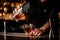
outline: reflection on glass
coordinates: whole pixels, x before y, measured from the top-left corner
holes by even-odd
[[[5,7],[4,8],[4,12],[7,12],[8,9]]]
[[[31,24],[24,24],[24,26],[22,26],[23,29],[26,35],[27,35],[32,31],[33,27],[33,25]]]

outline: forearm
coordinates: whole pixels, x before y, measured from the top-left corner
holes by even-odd
[[[49,22],[47,22],[39,29],[42,29],[44,31],[49,28]]]

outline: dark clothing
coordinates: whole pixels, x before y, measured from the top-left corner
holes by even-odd
[[[42,3],[38,0],[28,0],[30,3],[30,8],[27,14],[28,16],[28,23],[32,23],[33,24],[38,28],[42,27],[50,18],[51,20],[52,26],[55,37],[59,35],[59,33],[58,28],[59,28],[58,24],[58,14],[57,16],[58,9],[56,8],[58,8],[56,4],[56,1],[54,0],[47,0],[45,3],[41,4]],[[57,37],[57,39],[58,39],[58,38]],[[58,27],[57,27],[57,26],[58,26]]]
[[[41,27],[47,22],[49,18],[53,21],[50,22],[52,22],[52,26],[55,37],[57,40],[58,38],[59,32],[58,27],[59,29],[58,22],[58,15],[57,14],[58,10],[55,4],[57,3],[55,3],[56,1],[54,3],[54,0],[50,0],[46,1],[42,6],[39,1],[40,0],[29,0],[30,2],[30,9],[28,13],[28,16],[29,20],[28,18],[29,21],[27,22],[32,23],[37,27],[40,28]],[[53,13],[52,11],[53,8]],[[57,38],[56,37],[57,35]]]
[[[31,10],[29,13],[29,22],[31,22],[36,25],[40,27],[44,25],[47,21],[50,13],[51,11],[51,9],[49,9],[42,7],[40,10],[40,8],[36,10],[32,9]],[[46,10],[46,12],[43,11]],[[34,11],[35,11],[35,12],[34,13]]]
[[[47,22],[49,15],[52,9],[52,8],[47,6],[49,6],[47,3],[46,1],[46,3],[42,5],[39,1],[40,0],[31,0],[33,1],[29,0],[30,2],[30,9],[28,13],[28,16],[29,20],[28,18],[29,22],[28,20],[29,23],[33,23],[34,25],[40,28],[42,26]]]
[[[51,19],[52,21],[52,26],[55,39],[58,40],[59,38],[59,25],[58,21],[59,23],[58,18],[58,8],[57,10],[55,7],[54,12]]]

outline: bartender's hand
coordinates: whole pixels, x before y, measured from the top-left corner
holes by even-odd
[[[29,36],[39,36],[43,34],[43,30],[39,28],[34,28],[29,34]]]
[[[25,14],[24,13],[20,13],[17,15],[16,16],[14,19],[17,23],[19,20],[25,20],[26,18]]]
[[[43,34],[49,27],[49,22],[47,22],[40,28],[35,28],[27,35],[32,36],[38,36],[43,35]]]
[[[23,13],[24,12],[18,13],[18,10],[19,8],[15,8],[15,10],[13,12],[13,16],[17,13],[19,14],[15,15],[17,16],[13,17],[14,19],[17,23],[19,20],[25,20],[26,18],[25,14]]]

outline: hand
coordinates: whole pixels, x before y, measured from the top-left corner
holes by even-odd
[[[49,27],[49,22],[47,22],[40,28],[34,28],[31,32],[27,33],[29,36],[39,36],[43,34]]]
[[[43,34],[43,30],[39,28],[34,28],[29,34],[29,36],[39,36]]]

